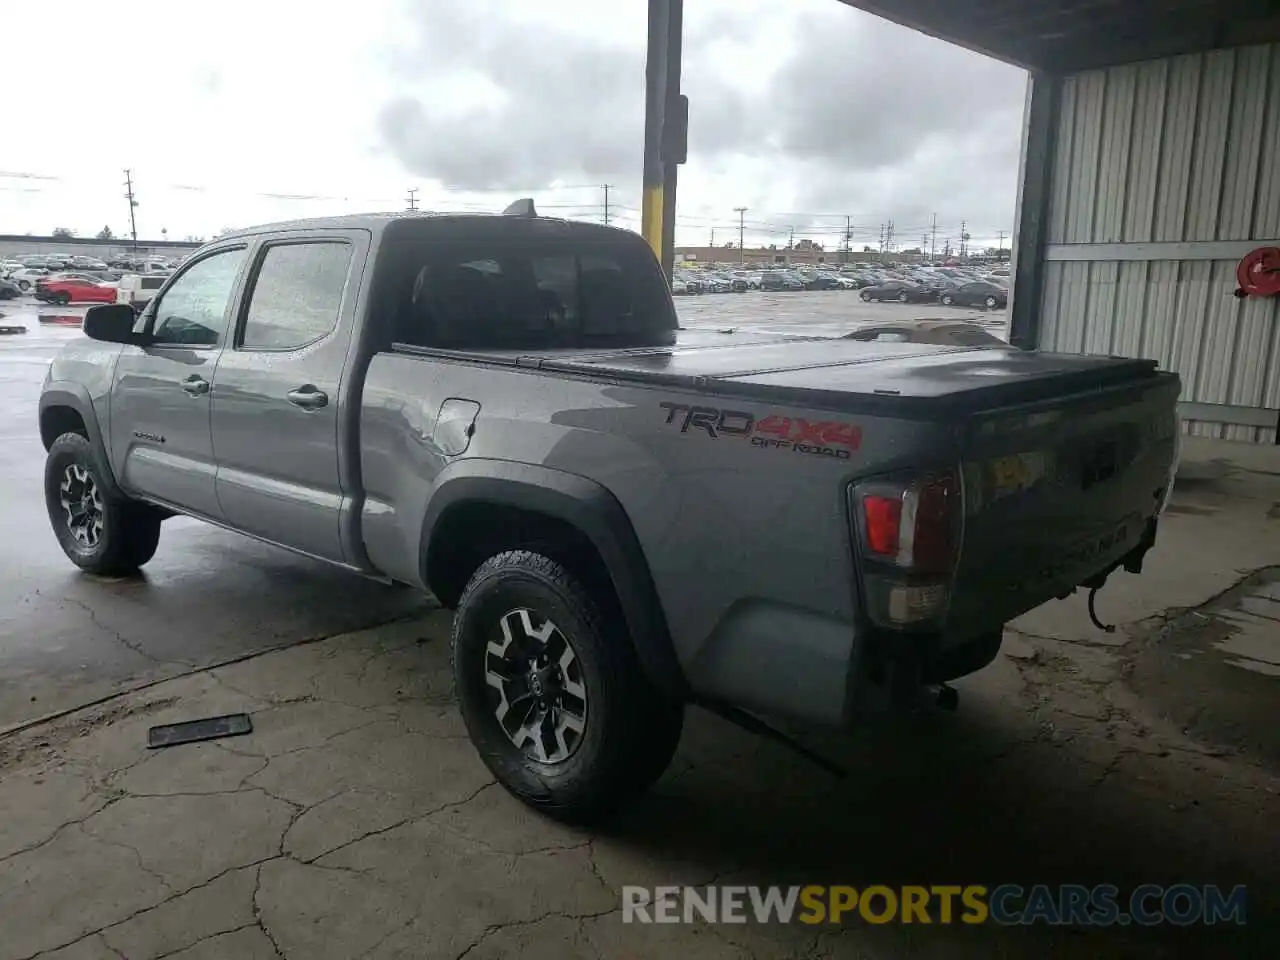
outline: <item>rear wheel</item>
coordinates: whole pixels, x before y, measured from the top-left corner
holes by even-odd
[[[133,573],[150,560],[157,549],[162,517],[155,509],[112,492],[104,482],[105,472],[89,439],[79,434],[67,432],[55,440],[47,455],[44,482],[47,511],[57,539],[69,559],[85,570],[100,575],[115,576]]]
[[[65,306],[70,304],[71,300],[70,296],[65,292],[55,293],[52,299],[54,304],[60,306]]]
[[[954,304],[954,298],[949,294],[944,294],[941,299],[941,303],[948,306]]]
[[[907,303],[909,299],[908,295],[905,291],[901,291],[898,295],[897,300],[900,303]]]
[[[867,291],[862,291],[860,295],[863,302],[871,302],[872,297]]]
[[[458,604],[452,636],[453,672],[461,710],[470,735],[482,759],[505,789],[532,807],[560,820],[589,823],[645,790],[667,767],[679,742],[683,720],[683,705],[664,697],[645,678],[623,624],[562,565],[540,554],[518,549],[489,558],[473,575]]]
[[[985,300],[985,304],[988,309],[994,309],[997,305],[997,299],[993,296],[988,296]]]

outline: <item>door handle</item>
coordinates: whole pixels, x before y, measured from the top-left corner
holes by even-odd
[[[321,408],[327,405],[328,399],[327,395],[312,385],[308,384],[287,393],[287,398],[291,403],[304,409],[312,410]]]
[[[209,382],[198,375],[192,375],[182,382],[182,388],[188,393],[193,396],[199,396],[207,394],[210,388]]]

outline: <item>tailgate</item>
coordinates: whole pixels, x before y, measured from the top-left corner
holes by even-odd
[[[1179,430],[1176,406],[1180,385],[1177,375],[1161,373],[1135,382],[973,416],[964,453],[965,524],[947,631],[950,635],[990,628],[1070,590],[1113,566],[1142,543],[1162,507],[1175,463]]]

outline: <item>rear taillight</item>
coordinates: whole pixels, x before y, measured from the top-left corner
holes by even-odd
[[[885,477],[855,483],[850,489],[850,504],[869,616],[890,627],[922,626],[943,619],[949,604],[951,578],[959,559],[963,517],[963,495],[958,475],[951,470],[923,476]]]

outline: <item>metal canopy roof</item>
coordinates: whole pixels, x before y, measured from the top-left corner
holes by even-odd
[[[850,5],[920,31],[1017,65],[1054,73],[1069,73],[1159,57],[1280,40],[1280,0],[1103,0],[841,0]]]

